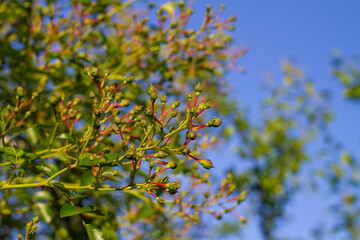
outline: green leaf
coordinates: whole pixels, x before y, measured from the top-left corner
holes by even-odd
[[[68,140],[72,142],[73,143],[75,143],[75,139],[67,133],[63,133],[58,136],[56,138]]]
[[[118,153],[107,153],[109,154],[105,154],[104,156],[107,160],[107,164],[108,163],[115,161],[118,157],[122,156]]]
[[[62,193],[62,194],[68,198],[72,197],[71,196],[70,191],[67,189],[65,187],[62,183],[56,182],[52,183],[52,185]]]
[[[85,166],[91,166],[93,162],[94,166],[95,165],[99,164],[99,158],[95,158],[92,162],[89,157],[91,156],[91,153],[84,153],[86,154],[82,154],[79,156],[80,164],[80,165]]]
[[[80,213],[73,205],[66,203],[68,204],[63,205],[60,211],[60,218],[61,218],[77,215]]]
[[[138,220],[139,219],[142,218],[147,218],[153,215],[154,213],[153,209],[149,207],[146,206],[142,206],[137,215]]]
[[[80,211],[82,213],[88,213],[96,215],[100,215],[102,216],[105,214],[99,210],[96,209],[96,211],[92,205],[87,205],[83,207],[82,207]]]
[[[8,154],[16,156],[16,152],[13,148],[7,147],[3,147],[5,148],[0,148],[0,151]]]
[[[102,231],[95,226],[91,224],[86,224],[86,228],[89,239],[90,240],[104,240],[104,237]]]

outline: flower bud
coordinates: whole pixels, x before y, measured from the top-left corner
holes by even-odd
[[[236,21],[236,16],[231,16],[229,19],[230,22],[232,22]]]
[[[90,67],[88,66],[84,66],[84,70],[83,70],[85,74],[90,76],[91,75],[90,72]]]
[[[160,158],[161,159],[165,158],[168,154],[167,153],[163,151],[160,151],[154,154],[155,159],[156,158]]]
[[[116,176],[120,175],[120,171],[118,170],[116,170],[112,172],[113,177],[114,176]]]
[[[152,108],[149,107],[145,109],[144,112],[145,116],[151,117],[155,115],[154,114]]]
[[[31,115],[31,111],[26,111],[25,116],[25,118],[27,118]]]
[[[170,117],[176,117],[178,115],[178,111],[176,110],[172,111],[171,111],[170,115],[172,116]]]
[[[175,182],[171,182],[171,183],[166,184],[166,188],[167,188],[170,194],[174,194],[177,193],[178,188],[180,188],[179,184]]]
[[[178,166],[177,165],[176,161],[172,160],[168,162],[168,166],[172,169],[174,169]]]
[[[15,107],[14,112],[16,113],[20,111],[21,110],[17,107]]]
[[[22,240],[22,236],[19,232],[17,235],[18,240]]]
[[[24,95],[24,91],[23,87],[19,86],[17,88],[17,93],[20,98],[22,98]]]
[[[125,78],[123,82],[125,84],[132,83],[134,79],[134,76],[129,76]]]
[[[106,77],[110,75],[110,73],[111,75],[110,70],[106,69],[108,70],[105,70],[105,73],[104,73]]]
[[[121,92],[117,92],[115,95],[115,101],[120,101],[123,95],[123,93]]]
[[[117,115],[114,119],[114,123],[118,125],[121,124],[122,120],[122,118],[118,116]]]
[[[90,75],[95,78],[98,78],[100,73],[100,72],[99,68],[98,68],[94,66],[93,65],[90,69]]]
[[[209,102],[205,103],[206,110],[207,109],[211,108],[211,102]]]
[[[104,111],[100,108],[99,108],[95,110],[95,115],[98,117],[103,115],[104,113]]]
[[[197,137],[196,133],[193,131],[188,131],[185,135],[186,139],[195,140]]]
[[[222,119],[217,118],[219,117],[215,117],[213,118],[207,122],[207,126],[210,127],[219,127],[221,125],[222,121]]]
[[[38,97],[39,96],[39,92],[33,92],[32,95],[33,100],[34,99]]]
[[[152,158],[149,164],[149,167],[152,168],[155,166],[155,163],[153,159]]]
[[[151,101],[155,101],[157,97],[157,88],[152,84],[151,84],[148,89],[147,92],[149,96]]]
[[[77,115],[76,111],[75,111],[71,109],[70,110],[68,115],[68,119],[75,119],[76,117],[76,113]]]
[[[157,197],[156,200],[159,205],[164,205],[165,203],[164,199],[161,197]]]
[[[192,95],[189,91],[187,94],[187,100],[190,100],[188,101],[192,100]]]
[[[38,222],[39,221],[39,217],[37,216],[35,216],[32,220],[33,225],[34,224]]]
[[[167,96],[164,94],[163,94],[160,100],[161,100],[161,101],[164,105],[167,101]]]
[[[201,93],[202,91],[203,90],[201,85],[200,82],[194,87],[195,92],[197,93]]]
[[[130,100],[126,99],[125,99],[121,100],[121,101],[119,105],[122,107],[126,107],[130,105]]]
[[[212,160],[207,160],[203,159],[198,162],[204,167],[204,168],[208,170],[215,167],[213,165],[211,161]]]
[[[180,100],[176,101],[174,101],[171,107],[172,108],[176,108],[180,106]]]

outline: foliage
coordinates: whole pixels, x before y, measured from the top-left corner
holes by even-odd
[[[209,171],[214,165],[204,157],[206,149],[215,143],[209,136],[206,128],[219,126],[222,119],[203,117],[204,111],[211,107],[218,113],[228,113],[232,107],[223,90],[223,76],[232,64],[245,51],[232,49],[231,38],[227,33],[234,18],[221,20],[220,13],[216,16],[210,5],[206,10],[203,25],[196,31],[187,27],[192,10],[182,2],[165,4],[158,7],[155,19],[148,19],[151,13],[137,11],[132,1],[51,1],[43,2],[14,0],[1,2],[0,7],[0,49],[1,155],[0,207],[1,239],[12,238],[11,233],[14,227],[21,231],[27,220],[35,213],[40,215],[41,228],[36,232],[49,238],[64,239],[79,239],[86,234],[92,239],[114,239],[118,237],[142,239],[162,237],[176,238],[190,236],[192,224],[201,222],[201,212],[207,212],[220,219],[222,213],[232,213],[241,220],[246,220],[234,212],[237,205],[245,199],[245,192],[238,191],[235,196],[235,187],[231,173],[223,180],[219,190],[214,195],[210,175],[197,170],[199,164]],[[15,218],[13,214],[19,214],[22,218]]]
[[[252,206],[259,218],[260,222],[259,226],[265,239],[277,239],[276,232],[280,220],[286,217],[286,206],[300,187],[308,182],[300,178],[300,172],[311,159],[308,153],[309,145],[325,126],[331,118],[325,95],[316,91],[311,81],[304,77],[300,69],[288,62],[283,64],[284,74],[282,83],[279,87],[269,77],[264,86],[268,94],[263,103],[261,111],[262,116],[261,121],[255,124],[246,119],[244,114],[237,114],[236,125],[241,142],[238,148],[241,160],[247,167],[235,176],[240,189],[249,189],[249,198],[253,200]]]

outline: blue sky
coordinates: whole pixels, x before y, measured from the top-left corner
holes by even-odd
[[[245,74],[234,72],[227,76],[230,84],[234,87],[230,95],[239,100],[250,109],[250,118],[256,121],[259,117],[258,108],[264,94],[260,89],[260,85],[264,79],[264,72],[271,72],[274,80],[281,81],[281,62],[290,59],[299,67],[304,70],[306,76],[310,78],[318,89],[327,90],[331,93],[332,108],[335,118],[331,126],[331,133],[348,149],[356,155],[360,156],[359,145],[360,135],[359,126],[360,118],[359,105],[343,99],[340,85],[331,75],[331,51],[336,48],[340,50],[344,56],[349,57],[360,53],[360,2],[347,0],[286,0],[268,1],[252,0],[204,1],[192,1],[195,12],[192,20],[194,25],[202,20],[202,14],[206,4],[211,4],[217,11],[221,3],[225,3],[226,7],[224,12],[224,16],[237,15],[237,20],[233,34],[237,45],[247,47],[249,52],[238,62],[248,70]],[[279,236],[294,239],[310,239],[310,230],[318,224],[329,224],[334,219],[328,219],[326,208],[329,196],[324,191],[316,193],[306,189],[297,194],[287,209],[290,217],[289,222],[284,222],[279,230]],[[249,223],[245,228],[244,239],[260,239],[259,233],[255,223],[256,219],[250,216]],[[213,160],[222,155],[214,153]],[[220,171],[227,166],[222,166],[216,170]],[[229,154],[229,159],[234,159],[234,155]]]

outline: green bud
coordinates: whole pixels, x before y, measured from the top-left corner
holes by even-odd
[[[71,109],[70,110],[68,115],[68,119],[75,119],[77,114],[77,112]]]
[[[104,113],[104,111],[100,108],[99,108],[95,110],[95,115],[98,117],[103,115]]]
[[[152,158],[149,164],[149,167],[152,168],[155,166],[155,163],[153,159]]]
[[[189,110],[190,114],[194,114],[196,110],[194,107],[191,107]]]
[[[204,168],[208,170],[215,167],[213,165],[211,161],[212,160],[205,160],[203,159],[198,162],[204,167]]]
[[[170,194],[174,194],[177,193],[178,188],[180,188],[179,184],[175,182],[171,182],[171,183],[166,184],[166,188],[167,188]]]
[[[168,162],[168,166],[172,169],[174,169],[178,166],[177,165],[176,161],[172,160]]]
[[[131,111],[132,111],[132,114],[137,114],[141,112],[142,108],[142,106],[136,105],[135,105]]]
[[[17,236],[18,240],[22,240],[22,236],[19,232]]]
[[[88,66],[84,66],[84,70],[83,70],[85,74],[90,76],[91,75],[90,72],[90,67]]]
[[[176,108],[180,106],[180,100],[176,101],[174,101],[171,107],[174,108]]]
[[[26,111],[25,116],[25,118],[27,118],[31,115],[31,111]]]
[[[197,92],[201,93],[202,91],[203,90],[201,85],[200,82],[194,87],[195,92]]]
[[[161,197],[157,197],[156,200],[159,205],[164,205],[165,203],[164,199]]]
[[[192,95],[189,91],[187,94],[187,98],[190,102],[192,99]]]
[[[134,79],[134,76],[129,76],[125,78],[123,82],[125,84],[132,83]]]
[[[229,19],[230,22],[232,22],[236,21],[236,16],[231,16]]]
[[[120,171],[118,170],[116,170],[112,172],[113,177],[114,176],[116,176],[120,175]]]
[[[157,166],[155,170],[155,172],[157,172],[161,171],[162,167],[161,166]]]
[[[112,96],[108,95],[110,96],[107,96],[106,100],[110,102],[112,101]]]
[[[109,72],[111,71],[107,69],[107,71],[106,69],[104,74],[106,75],[104,76],[108,76],[112,73]]]
[[[145,116],[151,117],[155,115],[154,114],[152,108],[149,107],[145,109],[144,112]]]
[[[39,93],[37,92],[33,92],[32,95],[33,100],[34,99],[38,97],[39,95]]]
[[[195,140],[197,137],[196,133],[193,131],[188,131],[185,135],[186,139]]]
[[[211,108],[211,102],[207,102],[206,104],[205,102],[205,106],[207,109]]]
[[[207,198],[209,198],[210,194],[208,191],[204,193],[204,197]]]
[[[22,98],[24,95],[24,91],[23,87],[19,86],[17,88],[17,93],[20,98]]]
[[[39,222],[39,218],[40,217],[36,216],[32,219],[33,224],[34,224],[38,222]]]
[[[114,119],[114,123],[118,125],[121,124],[122,120],[122,118],[118,116],[117,115]]]
[[[178,111],[176,110],[172,111],[171,111],[170,115],[172,116],[170,117],[176,117],[178,115]]]
[[[167,97],[164,93],[161,98],[161,101],[164,105],[167,101]]]
[[[219,117],[215,117],[213,118],[207,122],[207,126],[210,127],[219,127],[221,125],[222,121],[222,119],[217,118]]]
[[[167,153],[163,151],[160,151],[154,154],[155,159],[156,158],[160,158],[161,159],[165,158],[168,154]]]
[[[90,69],[90,75],[95,78],[98,78],[100,73],[100,72],[99,68],[98,68],[94,66],[93,65]]]
[[[31,231],[32,223],[30,222],[26,224],[26,232],[29,233]]]
[[[91,156],[90,154],[89,159],[91,162],[94,161],[95,158],[92,154]]]
[[[14,112],[16,113],[20,111],[18,107],[15,107]]]
[[[115,95],[115,101],[120,101],[123,95],[123,93],[121,92],[117,92]]]
[[[151,101],[155,101],[157,97],[157,88],[152,84],[151,84],[148,89],[147,92],[149,96]]]
[[[141,126],[144,127],[148,126],[148,122],[147,124],[146,120],[142,120],[141,122]]]
[[[130,105],[130,100],[126,99],[125,99],[121,100],[121,101],[119,105],[122,107],[126,107]]]

